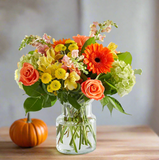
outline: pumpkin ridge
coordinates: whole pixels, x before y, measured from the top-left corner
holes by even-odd
[[[21,134],[21,142],[20,140],[21,144],[19,144],[23,147],[25,147],[24,144],[24,137],[22,133],[23,133],[23,131],[25,124],[23,124],[21,128],[21,132],[20,130]]]
[[[48,135],[48,134],[49,133],[44,131],[48,130],[47,125],[46,125],[44,121],[43,123],[43,121],[39,119],[34,119],[33,117],[32,121],[35,125],[35,122],[38,126],[39,131],[40,130],[42,137],[39,137],[42,139],[39,139],[39,144],[40,144],[45,141]],[[40,142],[40,140],[41,140],[41,141]]]
[[[30,123],[33,125],[37,139],[37,144],[36,145],[40,144],[39,143],[39,138],[36,127],[35,127],[34,123]]]

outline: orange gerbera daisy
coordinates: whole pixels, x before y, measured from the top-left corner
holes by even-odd
[[[77,34],[79,35],[75,36],[72,37],[77,44],[79,48],[79,51],[81,51],[82,47],[84,44],[89,38],[89,37]]]
[[[61,39],[54,42],[54,44],[52,44],[52,46],[54,49],[56,45],[61,44],[65,44],[66,41],[71,39],[64,39],[64,37],[61,41]]]
[[[92,73],[97,73],[97,75],[101,73],[105,73],[110,72],[110,68],[112,67],[112,63],[114,62],[113,55],[111,51],[111,50],[106,47],[102,47],[104,46],[101,44],[100,44],[94,43],[96,44],[92,44],[88,46],[87,46],[83,54],[84,56],[85,57],[83,62],[87,65],[87,68],[88,70],[94,72]]]

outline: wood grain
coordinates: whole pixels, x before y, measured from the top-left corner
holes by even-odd
[[[17,146],[10,140],[9,134],[9,128],[7,127],[0,128],[0,160],[7,159],[11,159],[11,160],[15,159],[40,160],[46,159],[55,160],[81,160],[79,159],[86,160],[159,160],[159,138],[149,127],[145,126],[101,126],[97,127],[97,146],[96,150],[90,153],[82,155],[66,155],[59,153],[56,149],[56,141],[55,143],[56,135],[56,128],[52,126],[49,129],[49,135],[46,141],[40,145],[36,147],[32,148],[21,148]]]

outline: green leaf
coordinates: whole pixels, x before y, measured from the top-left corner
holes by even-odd
[[[97,43],[96,42],[94,37],[92,37],[88,39],[84,44],[81,50],[81,54],[84,53],[85,48],[89,45]]]
[[[84,81],[87,80],[87,76],[82,72],[81,73],[81,77]]]
[[[57,99],[57,97],[56,96],[52,97],[54,96],[50,96],[51,102],[51,106],[52,106],[56,103]]]
[[[124,53],[118,53],[118,55],[117,53],[118,59],[123,61],[127,64],[130,64],[131,66],[132,58],[132,57],[130,53],[128,52],[122,52]]]
[[[50,96],[46,94],[47,95],[45,95],[42,97],[43,101],[43,105],[42,106],[43,108],[52,107],[55,103],[57,99],[56,96],[52,97],[54,96]]]
[[[111,77],[111,73],[106,73],[108,74],[103,74],[100,76],[99,76],[98,80],[104,81],[105,80],[109,79]]]
[[[117,88],[105,80],[104,80],[106,83],[108,85],[112,88],[116,90],[117,90]]]
[[[104,79],[105,84],[104,82],[103,84],[105,88],[104,95],[112,95],[117,93],[117,89],[114,85],[109,82],[105,80]]]
[[[30,86],[27,86],[23,85],[23,88],[28,96],[35,97],[44,96],[42,95],[46,94],[43,89],[40,85],[40,82],[39,81],[34,84]]]
[[[107,107],[109,110],[112,116],[113,106],[110,102],[109,104],[108,102]]]
[[[26,113],[33,111],[38,111],[42,109],[43,101],[41,98],[35,98],[29,97],[25,100],[24,104],[24,108]]]
[[[140,69],[135,69],[134,72],[134,74],[138,74],[141,75],[142,74],[142,70]]]
[[[102,106],[103,109],[101,110],[104,110],[104,106],[106,106],[109,102],[109,97],[106,96],[100,100],[100,102]]]
[[[131,114],[127,114],[124,110],[121,105],[115,98],[108,96],[109,98],[109,104],[108,102],[109,107],[112,107],[113,105],[113,109],[114,108],[122,113],[129,115]]]
[[[81,105],[77,102],[78,101],[69,95],[68,96],[68,100],[71,105],[75,108],[78,109],[80,109]]]
[[[36,51],[31,51],[27,53],[29,54],[34,55],[32,54]]]
[[[63,91],[58,91],[58,98],[62,105],[64,102],[67,102],[67,93]]]

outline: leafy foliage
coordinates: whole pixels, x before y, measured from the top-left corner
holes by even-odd
[[[52,106],[56,103],[57,99],[55,95],[51,95],[47,94],[41,84],[41,81],[40,83],[39,81],[34,84],[30,86],[24,86],[23,84],[23,88],[27,95],[29,96],[31,96],[27,98],[24,103],[24,108],[26,113],[32,111],[38,111],[42,109],[43,108],[51,107]]]
[[[75,108],[78,109],[82,108],[81,107],[81,105],[77,102],[76,98],[75,100],[69,93],[68,98],[69,103]]]
[[[24,108],[26,113],[30,112],[31,111],[38,111],[42,109],[43,103],[43,99],[41,98],[37,98],[29,97],[25,100],[24,104]]]
[[[40,82],[39,81],[34,84],[30,86],[27,86],[23,85],[23,88],[28,96],[35,97],[43,96],[43,94],[46,94],[42,87],[40,86]]]
[[[88,39],[84,44],[81,50],[81,54],[84,53],[85,48],[89,45],[97,43],[96,42],[94,38],[95,37],[92,37]]]
[[[68,98],[67,92],[63,91],[60,91],[59,89],[58,94],[59,95],[57,95],[59,100],[61,103],[62,104],[65,102],[67,102],[67,98]]]
[[[98,80],[105,81],[111,77],[111,73],[106,73],[108,74],[99,74],[101,75],[97,78],[100,79]]]
[[[120,103],[114,98],[109,96],[105,96],[101,101],[100,99],[101,105],[102,103],[103,109],[107,104],[107,106],[109,110],[111,114],[112,112],[112,111],[114,108],[122,113],[129,115],[124,111],[124,110]]]
[[[118,55],[117,53],[118,59],[123,61],[127,64],[130,64],[131,66],[132,58],[132,57],[130,53],[128,52],[122,52],[124,53],[118,53]]]
[[[57,99],[56,96],[50,96],[46,94],[42,97],[43,99],[43,108],[51,107],[52,106],[56,103]]]

